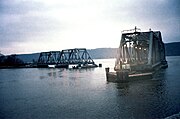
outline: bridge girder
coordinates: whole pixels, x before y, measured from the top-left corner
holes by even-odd
[[[41,52],[38,60],[38,64],[42,64],[47,65],[51,64],[62,65],[69,65],[73,64],[71,65],[82,64],[82,65],[89,64],[95,64],[94,62],[85,48],[76,48],[74,49],[68,49],[60,51],[55,51],[45,52]]]
[[[118,56],[117,56],[115,68],[127,64],[133,67],[137,66],[138,67],[141,65],[153,67],[163,62],[166,62],[165,53],[165,49],[164,44],[162,40],[161,33],[160,31],[150,31],[148,32],[142,32],[126,33],[122,34],[122,35],[119,48]]]

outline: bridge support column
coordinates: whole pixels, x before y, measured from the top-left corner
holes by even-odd
[[[150,34],[149,47],[148,60],[148,65],[151,65],[152,64],[152,60],[153,48],[153,32],[151,30]]]

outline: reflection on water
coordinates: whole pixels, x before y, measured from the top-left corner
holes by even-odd
[[[123,83],[119,84],[120,83],[116,84],[117,86],[119,96],[124,96],[128,95],[129,91],[129,83]]]
[[[113,70],[114,64],[114,59],[96,60],[96,63],[103,63],[103,68],[87,69],[57,69],[53,68],[45,69],[0,69],[0,118],[40,118],[38,119],[45,118],[101,118],[131,118],[140,119],[144,118],[148,119],[157,118],[163,118],[179,112],[180,110],[180,86],[179,88],[180,80],[179,81],[180,73],[180,57],[167,57],[169,68],[159,71],[152,80],[147,79],[125,83],[107,83],[104,68],[108,66]]]

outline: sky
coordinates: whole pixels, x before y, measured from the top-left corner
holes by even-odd
[[[5,54],[20,54],[33,53],[45,51],[59,51],[63,49],[80,48],[94,49],[97,48],[118,48],[121,37],[121,31],[131,29],[136,26],[142,30],[140,31],[148,31],[151,27],[151,30],[156,31],[161,31],[163,40],[165,43],[174,42],[180,42],[180,0],[0,0],[0,53]]]

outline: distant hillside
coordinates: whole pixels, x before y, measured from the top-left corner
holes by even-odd
[[[92,58],[95,59],[100,59],[111,58],[115,58],[117,55],[117,50],[119,49],[115,48],[99,48],[95,49],[89,49],[88,51]],[[180,56],[180,42],[175,42],[173,43],[166,43],[165,46],[166,52],[166,56]],[[22,59],[25,62],[32,62],[33,60],[37,61],[39,56],[39,53],[35,53],[33,54],[26,54],[18,55],[18,58]]]
[[[89,54],[93,57],[91,58],[98,59],[110,58],[114,58],[118,55],[117,54],[118,49],[116,48],[96,48],[98,49],[88,50]],[[180,42],[175,42],[171,43],[167,43],[165,44],[166,56],[180,56]]]
[[[166,56],[180,56],[180,42],[174,42],[172,43],[166,43],[165,46],[166,52]]]
[[[33,62],[33,60],[36,61],[38,60],[39,56],[40,53],[35,53],[33,54],[27,54],[17,55],[18,57],[19,58],[23,60],[25,62]]]
[[[89,53],[93,59],[100,59],[113,58],[117,56],[117,50],[119,49],[115,48],[96,48],[98,49],[94,49],[88,50]]]

